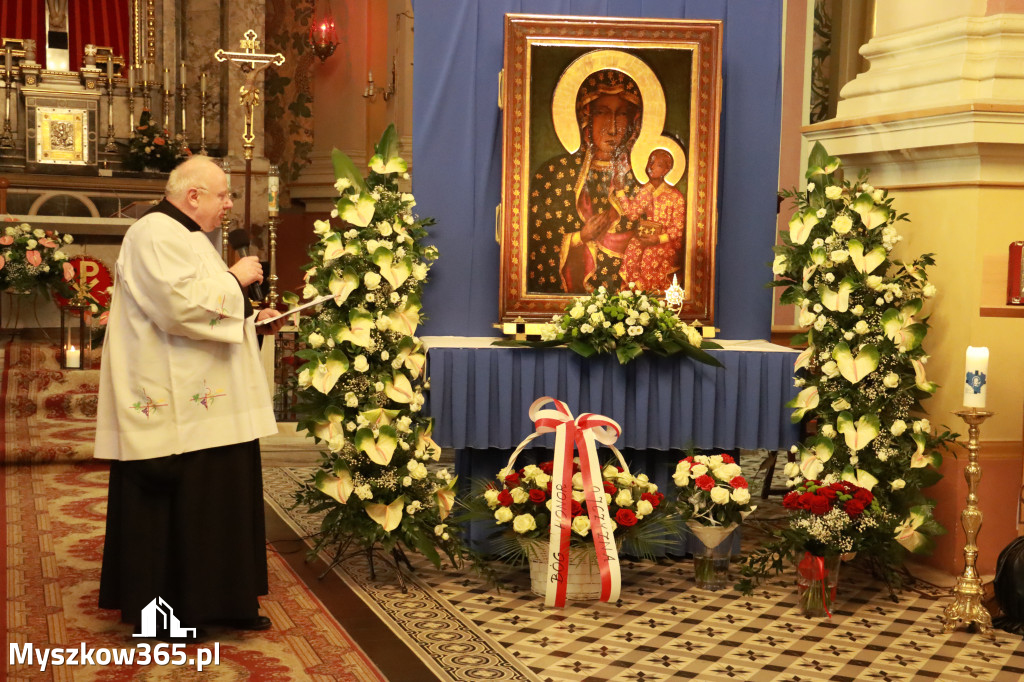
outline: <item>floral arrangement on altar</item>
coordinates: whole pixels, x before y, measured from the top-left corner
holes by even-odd
[[[0,290],[21,293],[40,291],[47,295],[63,282],[71,278],[73,271],[69,272],[68,257],[60,248],[74,240],[70,234],[62,235],[56,231],[33,228],[27,223],[6,226],[0,239]]]
[[[900,520],[895,529],[886,524],[863,528],[874,549],[866,559],[894,591],[901,585],[900,571],[905,551],[928,552],[934,535],[945,531],[932,517],[931,504],[921,491],[939,480],[940,450],[957,435],[934,429],[928,419],[917,416],[923,411],[922,402],[938,388],[926,375],[927,354],[922,344],[929,327],[923,304],[937,293],[926,270],[935,263],[931,253],[903,262],[891,254],[901,239],[895,224],[908,218],[897,213],[887,192],[870,185],[866,171],[853,181],[840,178],[841,162],[817,142],[809,156],[806,190],[782,193],[795,200],[797,209],[774,252],[775,286],[784,287],[780,302],[799,306],[798,322],[809,330],[794,341],[808,345],[795,362],[796,385],[802,390],[790,404],[793,422],[813,418],[817,431],[792,449],[796,459],[785,468],[789,486],[817,480],[827,486],[844,480],[870,492],[880,507]],[[746,576],[762,576],[767,565],[781,571],[781,553],[790,555],[796,547],[784,537],[772,546],[763,548],[750,557]]]
[[[181,161],[192,155],[182,134],[170,135],[166,129],[159,129],[152,121],[152,113],[147,109],[143,109],[140,119],[129,140],[124,163],[126,170],[141,171],[147,168],[154,168],[162,172],[169,172]]]
[[[498,483],[478,484],[478,492],[466,503],[470,510],[469,519],[492,519],[505,541],[497,544],[497,554],[516,563],[527,555],[523,548],[531,542],[544,543],[548,541],[552,499],[551,491],[554,462],[549,460],[536,465],[529,464],[515,471],[503,470],[497,476]],[[602,480],[612,528],[617,541],[628,554],[651,558],[655,549],[665,543],[675,527],[669,515],[669,505],[664,504],[665,497],[645,474],[632,475],[621,467],[608,464],[602,470]],[[590,522],[579,459],[573,460],[571,546],[593,548]]]
[[[397,176],[408,177],[406,163],[397,155],[397,133],[390,125],[378,144],[365,181],[347,156],[334,149],[333,160],[339,197],[331,221],[317,221],[315,231],[319,238],[308,250],[312,261],[306,266],[303,298],[330,296],[315,315],[302,319],[299,336],[307,348],[295,353],[304,363],[299,368],[299,430],[305,429],[322,448],[319,471],[296,495],[296,502],[308,505],[312,512],[326,511],[313,553],[335,546],[340,556],[348,546],[368,551],[381,549],[399,559],[405,547],[422,553],[438,566],[442,550],[454,562],[464,556],[458,527],[445,523],[454,501],[456,479],[445,469],[432,466],[441,453],[431,437],[433,421],[422,414],[425,351],[415,332],[421,318],[420,293],[437,249],[422,244],[432,220],[414,215],[415,198],[398,190]]]
[[[689,525],[728,527],[739,523],[757,507],[750,505],[751,499],[747,480],[741,474],[741,468],[729,454],[713,455],[691,455],[679,461],[672,477],[678,491],[676,504],[682,520]]]
[[[646,292],[634,289],[633,282],[629,286],[610,294],[603,285],[590,295],[575,298],[566,308],[564,313],[553,316],[551,323],[543,327],[540,341],[501,340],[494,345],[545,347],[565,345],[575,352],[585,357],[600,353],[615,353],[621,365],[627,363],[647,350],[660,355],[685,354],[702,363],[720,367],[721,363],[702,349],[722,348],[717,344],[704,340],[698,330],[682,321],[662,300]]]

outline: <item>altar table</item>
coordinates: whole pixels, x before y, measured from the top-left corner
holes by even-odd
[[[537,397],[548,396],[562,400],[576,416],[586,411],[605,415],[619,423],[623,432],[616,444],[636,471],[646,473],[664,491],[671,493],[671,475],[680,449],[754,449],[787,450],[799,440],[798,425],[792,424],[786,403],[797,395],[791,376],[797,351],[762,341],[718,341],[724,348],[710,351],[725,367],[718,368],[698,363],[684,356],[662,357],[647,353],[622,366],[612,354],[584,358],[564,348],[534,349],[491,346],[492,338],[470,337],[424,337],[430,386],[426,410],[435,420],[433,438],[440,446],[456,449],[456,471],[463,479],[492,479],[518,444],[534,430],[527,411]],[[551,449],[554,436],[546,434],[530,444]],[[542,455],[536,454],[520,461],[525,464]]]

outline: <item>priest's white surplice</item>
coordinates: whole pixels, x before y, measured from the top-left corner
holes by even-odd
[[[134,224],[125,235],[116,267],[115,284],[102,356],[95,457],[103,459],[134,460],[154,458],[248,441],[277,432],[270,394],[259,358],[253,315],[246,319],[244,293],[205,233],[190,230],[166,213],[151,212]]]

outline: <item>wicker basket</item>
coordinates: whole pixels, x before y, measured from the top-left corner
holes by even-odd
[[[601,576],[594,549],[590,548],[570,548],[566,595],[566,601],[596,600],[601,597]],[[530,565],[531,591],[538,596],[545,596],[548,578],[547,571],[547,543],[524,543]]]

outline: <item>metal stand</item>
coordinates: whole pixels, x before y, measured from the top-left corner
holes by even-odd
[[[982,523],[982,511],[977,507],[978,498],[977,491],[982,473],[978,460],[980,424],[995,413],[989,411],[970,408],[954,412],[969,426],[968,452],[969,462],[963,473],[968,486],[967,504],[960,517],[967,540],[964,550],[965,564],[963,574],[959,577],[953,590],[953,602],[945,607],[943,631],[949,633],[961,622],[974,627],[986,638],[995,639],[991,616],[982,604],[982,584],[976,569],[978,550],[976,542]]]
[[[415,570],[402,549],[397,546],[391,550],[390,556],[377,546],[355,549],[350,552],[346,551],[354,540],[350,535],[341,545],[334,558],[323,573],[317,578],[321,580],[337,566],[349,558],[362,554],[366,555],[370,571],[371,580],[377,579],[374,561],[375,555],[389,566],[394,569],[402,593],[408,593],[405,576],[400,564],[404,563],[410,573]]]

